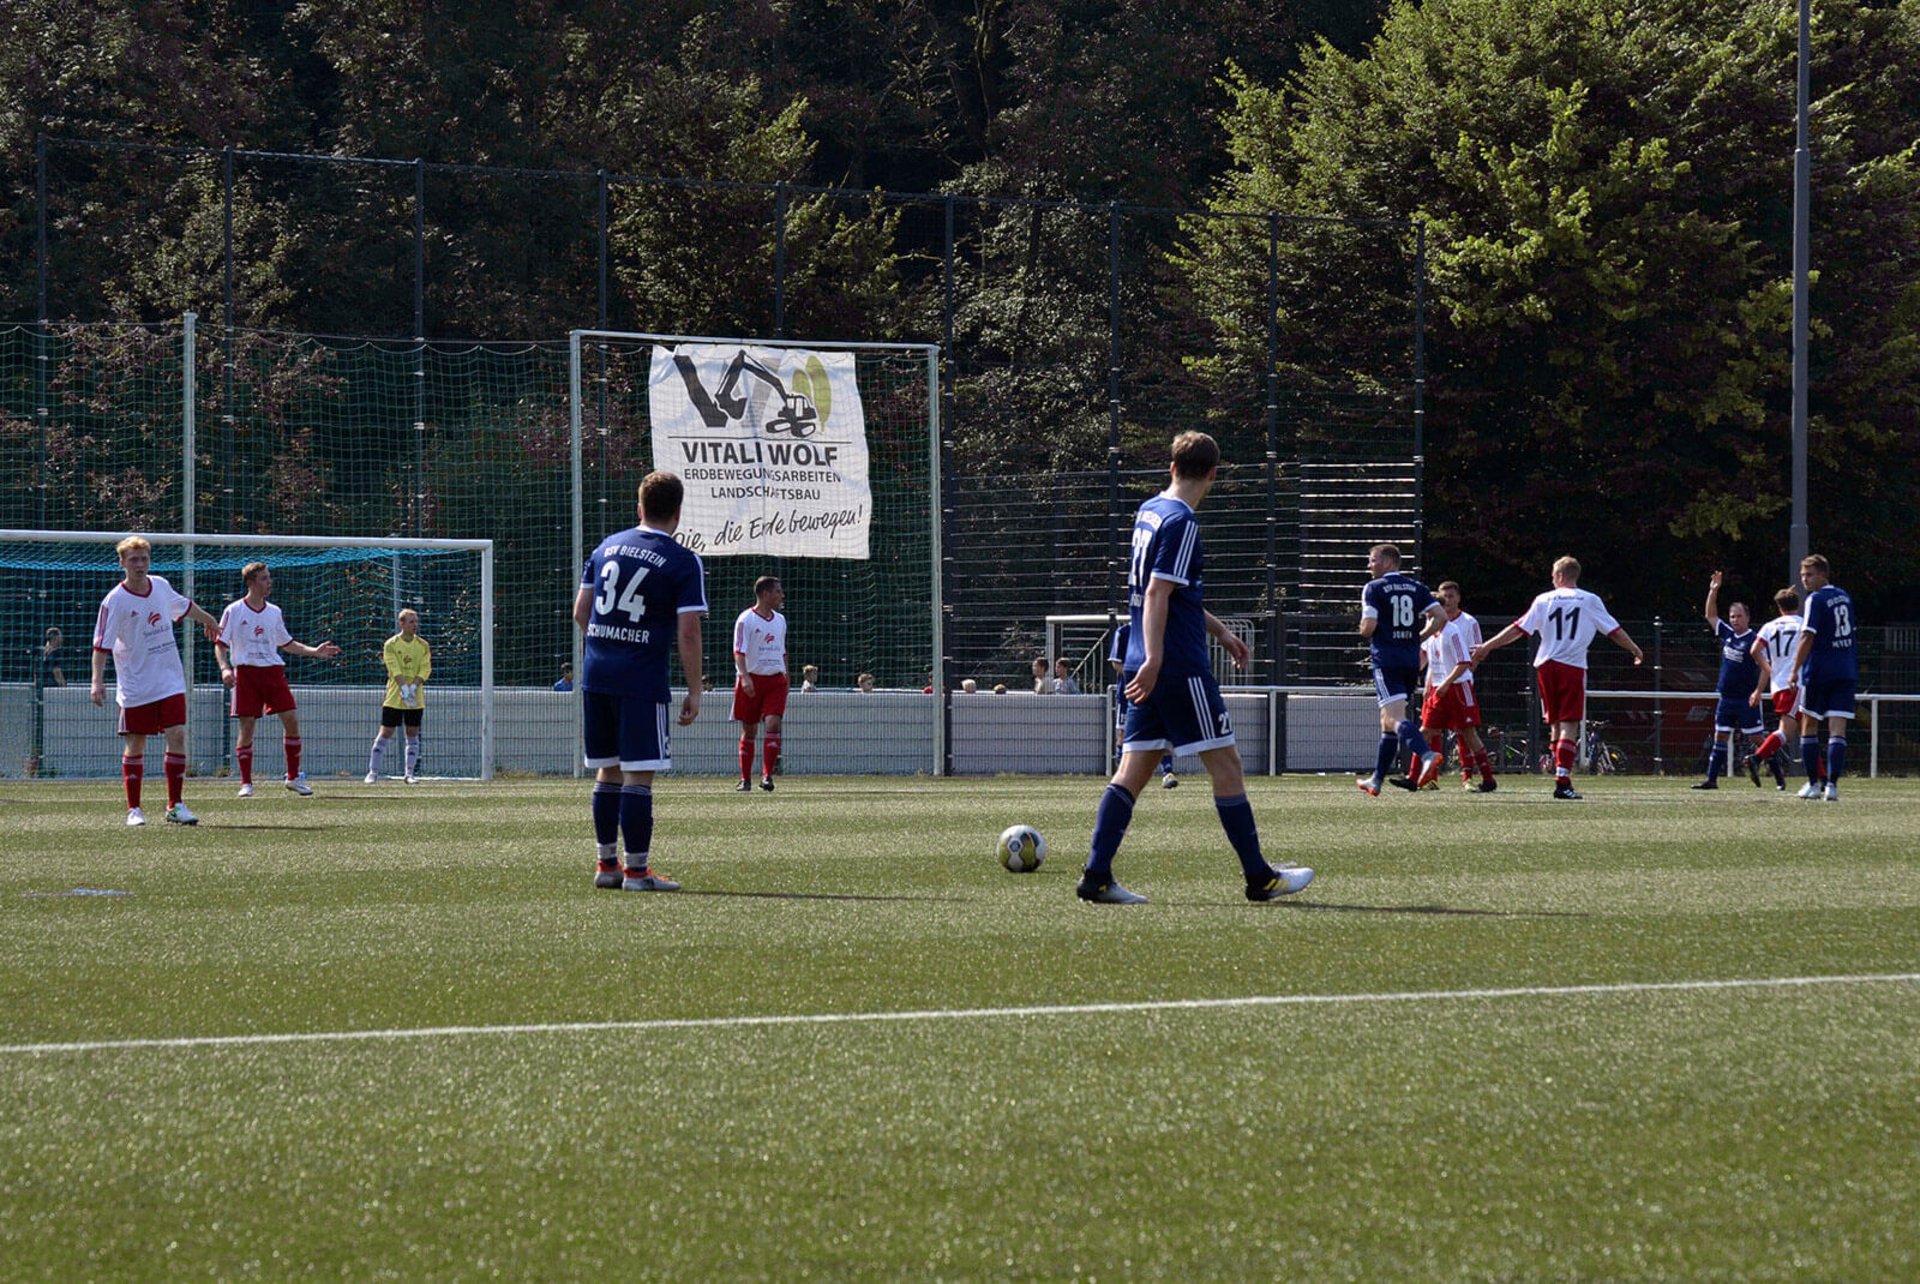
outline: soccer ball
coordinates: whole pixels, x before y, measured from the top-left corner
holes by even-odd
[[[997,854],[1000,862],[1009,872],[1026,873],[1036,871],[1045,859],[1047,842],[1037,829],[1025,824],[1014,824],[1002,832],[997,842]]]

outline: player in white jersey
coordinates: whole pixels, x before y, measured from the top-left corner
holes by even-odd
[[[268,600],[273,584],[272,573],[265,563],[253,562],[242,568],[244,595],[224,608],[215,650],[224,683],[231,692],[230,712],[240,723],[234,753],[241,778],[239,798],[252,798],[253,739],[256,722],[263,712],[277,715],[282,720],[286,788],[303,797],[313,792],[300,765],[302,746],[295,700],[288,684],[281,652],[316,658],[333,658],[341,649],[330,641],[312,647],[292,639],[279,607]]]
[[[1453,731],[1460,748],[1463,785],[1468,791],[1490,793],[1497,789],[1491,760],[1477,731],[1483,719],[1474,682],[1471,651],[1483,641],[1477,619],[1460,609],[1461,593],[1457,582],[1442,582],[1435,594],[1449,618],[1441,632],[1423,642],[1423,661],[1427,675],[1427,692],[1422,709],[1422,733],[1435,747],[1443,746],[1445,733]]]
[[[122,764],[128,826],[145,825],[141,804],[146,737],[161,733],[166,747],[164,764],[169,806],[164,818],[171,823],[194,825],[198,820],[184,804],[186,688],[174,627],[183,616],[201,625],[209,641],[218,640],[218,624],[211,615],[174,590],[164,578],[150,575],[151,544],[140,536],[130,536],[115,547],[125,577],[102,601],[93,638],[91,698],[96,707],[104,704],[106,660],[110,654],[114,662],[120,734],[124,737]]]
[[[1761,627],[1751,651],[1760,668],[1760,677],[1749,703],[1759,708],[1763,697],[1769,699],[1779,724],[1745,760],[1746,771],[1758,787],[1760,765],[1765,762],[1780,792],[1785,791],[1785,771],[1780,752],[1798,725],[1800,679],[1793,663],[1802,626],[1799,593],[1789,587],[1774,594],[1777,617]]]
[[[733,638],[733,660],[737,675],[730,718],[743,724],[738,748],[740,775],[736,790],[748,793],[756,742],[762,722],[765,726],[760,789],[770,792],[775,788],[773,778],[781,746],[781,728],[789,693],[786,654],[787,621],[779,609],[784,603],[784,588],[777,576],[761,576],[755,583],[755,603],[737,617]]]
[[[1633,655],[1636,666],[1644,662],[1644,653],[1611,615],[1599,597],[1578,587],[1581,564],[1570,556],[1557,559],[1552,570],[1553,589],[1536,597],[1526,614],[1472,651],[1472,660],[1477,666],[1490,654],[1523,636],[1537,636],[1539,641],[1534,660],[1544,715],[1555,740],[1555,799],[1579,800],[1580,795],[1572,789],[1571,775],[1584,717],[1587,653],[1595,637],[1603,635]]]

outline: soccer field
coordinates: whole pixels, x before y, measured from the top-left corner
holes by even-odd
[[[1088,907],[1071,894],[1100,787],[1094,780],[785,779],[776,794],[735,795],[726,779],[662,782],[655,864],[688,888],[676,896],[594,892],[585,783],[387,786],[324,782],[311,800],[270,788],[243,804],[224,782],[189,782],[199,828],[125,830],[115,783],[0,787],[0,1277],[59,1279],[174,1276],[518,1277],[1913,1278],[1920,1253],[1920,782],[1849,780],[1836,807],[1733,784],[1710,796],[1650,778],[1582,779],[1585,804],[1552,804],[1538,779],[1508,778],[1497,795],[1361,796],[1343,776],[1252,782],[1266,848],[1320,869],[1306,893],[1273,906],[1248,904],[1202,780],[1144,797],[1117,871],[1153,905]],[[1013,820],[1039,825],[1054,847],[1040,873],[1015,877],[994,864],[993,835]]]

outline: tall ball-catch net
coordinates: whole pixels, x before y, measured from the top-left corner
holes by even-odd
[[[496,717],[493,685],[492,550],[491,541],[332,540],[325,537],[193,535],[141,532],[153,546],[151,570],[216,617],[244,592],[241,568],[263,561],[274,573],[271,600],[280,606],[294,639],[312,646],[330,640],[342,648],[333,660],[284,655],[305,748],[302,765],[314,779],[363,776],[387,688],[382,649],[402,608],[415,610],[432,655],[432,674],[425,688],[421,775],[486,779],[496,756],[513,758],[551,742],[558,756],[548,769],[567,770],[572,744],[569,697],[547,691],[549,710],[519,699],[503,726]],[[114,546],[125,533],[0,530],[0,765],[0,777],[82,778],[118,775],[113,665],[107,664],[105,707],[90,702],[91,642],[100,602],[122,577]],[[185,620],[177,635],[189,684],[189,772],[207,777],[231,770],[234,729],[213,646]],[[270,777],[282,760],[280,718],[261,717],[255,735],[256,770]]]

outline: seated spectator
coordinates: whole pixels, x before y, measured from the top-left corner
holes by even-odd
[[[875,688],[875,677],[870,673],[861,673],[856,680],[856,689],[862,692],[873,692]]]
[[[570,692],[574,690],[574,671],[571,663],[563,663],[559,680],[555,682],[552,689],[556,692]]]
[[[1079,694],[1080,690],[1071,673],[1069,662],[1064,658],[1059,658],[1055,662],[1054,692],[1060,694]]]
[[[962,693],[971,694],[976,693],[978,689],[976,679],[968,678],[961,683],[960,689]]]
[[[802,668],[803,681],[799,689],[803,692],[812,692],[816,690],[819,676],[818,666],[809,663]]]
[[[1035,656],[1032,662],[1033,689],[1036,694],[1050,694],[1054,689],[1053,681],[1049,674],[1048,662],[1044,656]]]

